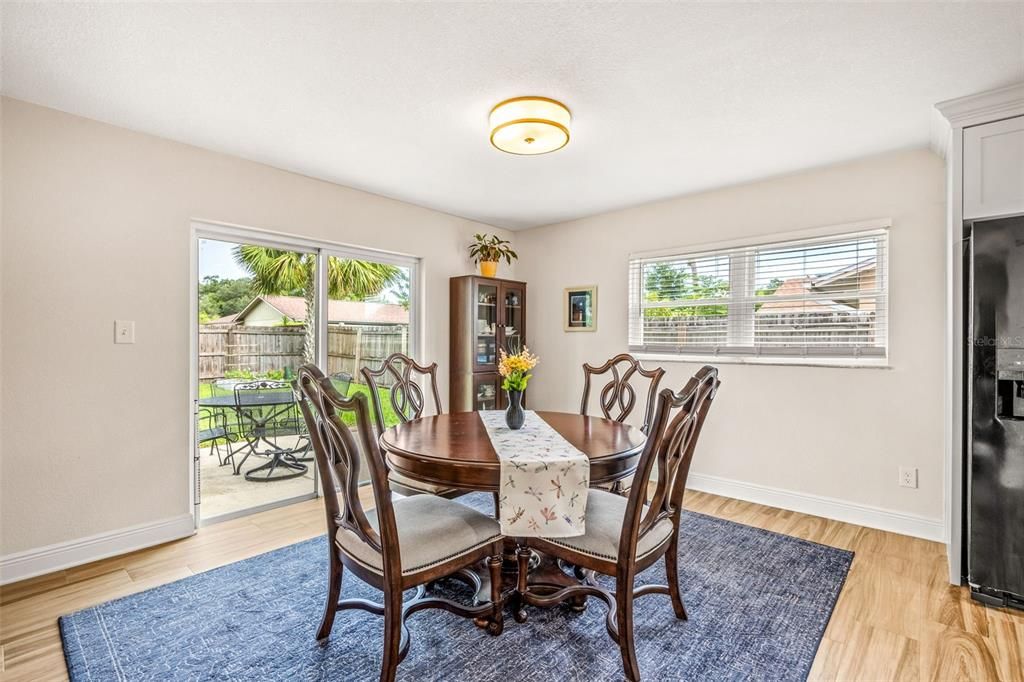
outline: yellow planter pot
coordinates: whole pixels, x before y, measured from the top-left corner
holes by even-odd
[[[495,277],[497,273],[498,263],[497,261],[482,261],[479,263],[481,275],[485,277]]]

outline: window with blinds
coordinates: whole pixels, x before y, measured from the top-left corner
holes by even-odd
[[[631,257],[629,265],[629,343],[631,351],[693,355],[780,356],[838,358],[885,357],[887,350],[887,230],[882,229],[836,236],[701,252]]]

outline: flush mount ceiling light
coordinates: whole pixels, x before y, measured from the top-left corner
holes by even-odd
[[[504,152],[521,155],[534,155],[547,153],[563,148],[570,140],[571,114],[565,105],[555,100],[543,97],[527,96],[509,99],[498,104],[490,111],[490,140],[493,146]]]

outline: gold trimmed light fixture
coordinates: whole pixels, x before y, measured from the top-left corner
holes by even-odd
[[[569,143],[570,135],[571,113],[565,105],[555,100],[537,96],[526,96],[505,100],[494,107],[490,113],[490,140],[493,146],[504,152],[521,155],[535,155],[556,151]]]

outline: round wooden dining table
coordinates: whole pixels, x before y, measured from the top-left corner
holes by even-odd
[[[476,412],[459,412],[419,418],[387,429],[380,437],[380,443],[391,467],[405,476],[426,483],[455,489],[495,492],[499,490],[500,464],[485,427]],[[628,477],[635,469],[646,438],[639,428],[609,419],[562,412],[536,411],[537,415],[580,451],[590,458],[590,484],[610,483]]]
[[[390,466],[401,474],[422,482],[468,491],[498,493],[501,481],[501,464],[478,414],[474,412],[459,412],[451,414],[422,417],[387,429],[380,437],[380,443]],[[637,427],[598,417],[589,417],[561,412],[537,412],[536,414],[590,459],[590,483],[610,483],[630,476],[636,469],[647,436]],[[535,551],[529,566],[529,583],[531,587],[554,590],[578,583],[579,579],[564,571],[554,558]],[[515,557],[516,541],[510,538],[505,541],[505,560],[502,573],[506,591],[514,590],[517,571]],[[485,569],[480,565],[475,572],[477,602],[487,598],[490,582]],[[587,607],[586,596],[569,601],[570,608],[580,611]],[[484,628],[486,620],[479,620],[476,625]]]
[[[405,476],[422,482],[459,490],[497,492],[500,485],[500,462],[478,413],[462,412],[423,417],[391,427],[382,434],[379,441],[391,467]],[[577,449],[590,458],[590,484],[610,483],[629,477],[636,468],[646,437],[639,428],[609,419],[562,412],[538,411],[534,412]],[[535,551],[530,566],[529,581],[531,585],[555,589],[576,583],[577,579],[563,571],[556,560]],[[506,552],[503,572],[506,588],[511,589],[515,582],[515,540],[509,537],[506,541]],[[489,587],[487,572],[481,567],[476,575],[477,600],[487,599]],[[580,597],[569,603],[574,610],[586,608],[586,597]],[[483,627],[487,622],[481,619],[477,624]]]

